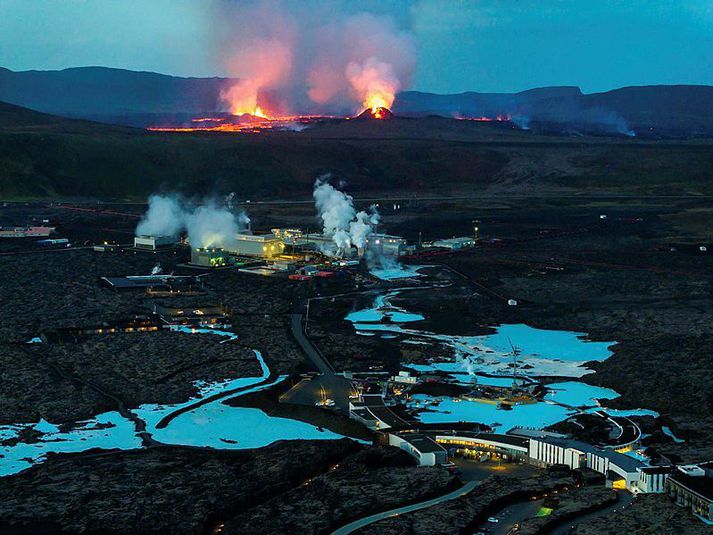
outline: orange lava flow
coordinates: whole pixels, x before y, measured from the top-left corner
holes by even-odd
[[[395,95],[386,91],[380,91],[368,94],[364,100],[363,104],[365,108],[370,110],[370,115],[375,119],[384,119],[385,115],[384,110],[390,109],[391,106],[395,98]]]

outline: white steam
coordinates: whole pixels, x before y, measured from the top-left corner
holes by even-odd
[[[337,247],[339,253],[343,253],[353,245],[359,248],[365,247],[368,238],[374,231],[374,227],[379,223],[379,215],[374,206],[370,207],[369,211],[361,211],[357,213],[353,204],[353,197],[337,189],[328,182],[330,175],[323,175],[316,179],[313,192],[313,196],[319,219],[323,226],[323,234],[332,238]]]
[[[143,216],[136,229],[136,235],[161,236],[177,236],[183,228],[183,210],[179,198],[175,196],[165,196],[153,194],[149,198],[149,207],[147,211]]]
[[[187,231],[189,241],[192,247],[216,247],[229,249],[235,246],[237,234],[246,228],[250,220],[245,212],[235,213],[225,206],[221,206],[212,200],[206,200],[197,205],[187,203],[178,195],[156,195],[149,196],[149,207],[136,229],[136,235],[167,236],[176,236],[183,231]]]

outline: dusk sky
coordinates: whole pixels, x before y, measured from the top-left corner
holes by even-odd
[[[412,33],[418,53],[417,69],[411,88],[437,92],[486,91],[517,91],[545,85],[579,85],[586,93],[630,85],[661,84],[713,84],[713,2],[709,0],[483,0],[479,1],[407,0],[380,1],[288,0],[270,3],[289,24],[294,19],[299,32],[308,33],[315,25],[362,11],[392,17],[400,30]],[[227,74],[225,62],[216,53],[216,27],[227,22],[215,13],[232,2],[195,0],[0,0],[0,65],[14,70],[49,69],[94,65],[153,71],[184,76],[221,76]],[[241,8],[234,10],[226,31],[239,35],[244,25],[252,24],[248,16],[240,17]]]

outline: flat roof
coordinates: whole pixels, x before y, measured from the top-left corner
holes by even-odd
[[[441,452],[446,451],[443,447],[430,437],[426,435],[418,434],[412,434],[405,433],[396,436],[398,436],[410,444],[420,452],[424,453]]]
[[[351,411],[354,414],[365,420],[376,420],[376,418],[367,407],[361,407],[360,408],[356,408]]]
[[[161,285],[165,285],[179,283],[183,284],[187,283],[189,279],[193,280],[194,276],[153,275],[155,276],[136,276],[114,277],[102,277],[100,278],[114,288],[143,288]]]
[[[669,477],[669,481],[673,481],[693,492],[709,502],[713,502],[713,478],[706,475],[696,476],[685,474],[679,470],[673,471]]]
[[[237,234],[235,238],[239,241],[263,242],[268,241],[281,241],[280,238],[271,233],[265,234]]]
[[[383,406],[371,406],[367,409],[379,420],[385,423],[391,427],[397,427],[405,425],[409,423],[402,419],[387,407]]]
[[[449,238],[434,240],[434,243],[457,243],[470,242],[474,242],[477,240],[473,237],[452,237],[454,238]]]
[[[439,434],[437,435],[445,438],[453,436],[453,438],[462,437],[471,438],[477,440],[486,440],[523,448],[527,448],[529,444],[529,439],[505,434],[501,434],[484,432],[477,432],[457,431],[450,434]]]

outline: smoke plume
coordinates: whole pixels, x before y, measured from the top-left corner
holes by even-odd
[[[416,48],[414,39],[409,32],[399,30],[389,17],[377,17],[365,12],[348,18],[340,23],[334,23],[318,30],[320,52],[312,63],[307,76],[310,98],[318,104],[351,102],[363,107],[391,107],[396,93],[409,85],[416,68]]]
[[[192,247],[216,247],[229,249],[236,244],[236,234],[245,229],[250,220],[245,212],[235,213],[226,206],[219,205],[216,201],[209,199],[197,204],[192,204],[185,201],[178,195],[160,195],[156,194],[149,197],[149,207],[136,229],[136,235],[167,236],[176,236],[183,231],[187,232],[188,238]]]
[[[266,115],[260,98],[262,92],[289,86],[293,80],[293,51],[298,50],[296,38],[296,22],[285,13],[280,2],[273,0],[264,0],[256,3],[242,2],[233,3],[221,2],[214,4],[214,21],[218,29],[215,35],[220,41],[219,48],[222,61],[230,76],[240,79],[221,92],[221,98],[234,116],[243,114]]]
[[[416,68],[416,51],[415,40],[409,31],[399,28],[389,16],[366,13],[334,16],[337,11],[324,6],[311,12],[288,2],[273,0],[246,1],[214,3],[210,35],[216,39],[221,62],[230,75],[238,78],[220,94],[228,109],[235,115],[244,113],[273,115],[305,110],[340,113],[345,110],[358,111],[366,107],[391,107],[396,92],[409,87]]]

